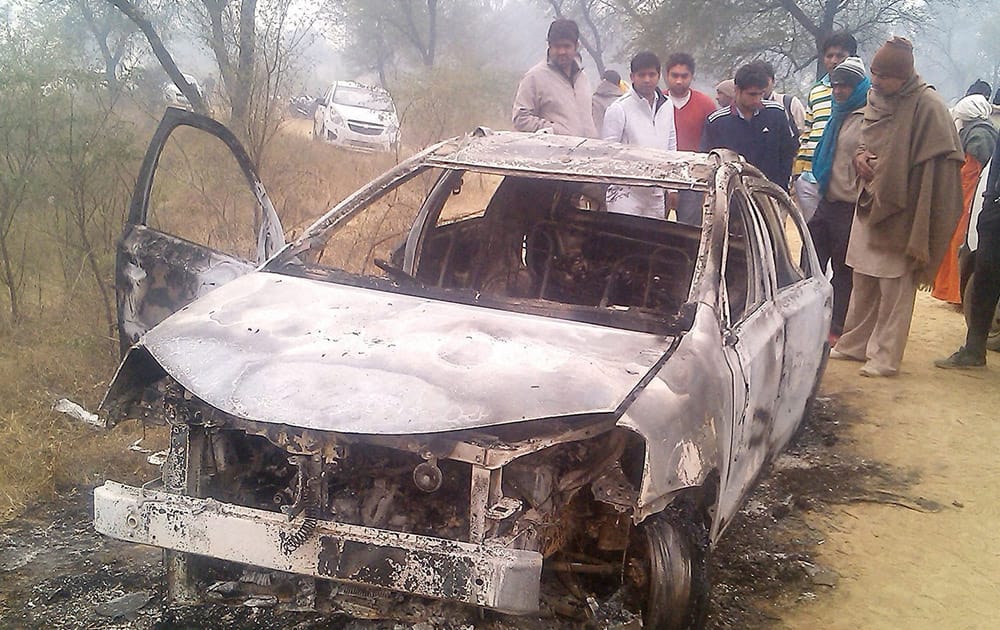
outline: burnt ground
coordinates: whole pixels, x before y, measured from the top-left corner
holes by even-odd
[[[55,501],[37,507],[19,519],[0,527],[0,626],[30,628],[327,628],[367,630],[412,627],[427,629],[608,626],[604,623],[511,618],[459,608],[428,607],[424,622],[358,621],[342,616],[324,618],[314,613],[281,613],[266,607],[207,605],[175,608],[164,603],[163,571],[158,550],[103,538],[92,531],[90,489],[71,488]],[[936,511],[939,507],[929,501],[905,495],[915,476],[853,455],[850,442],[844,437],[855,413],[836,400],[822,397],[787,451],[775,461],[714,552],[709,571],[713,582],[708,628],[766,628],[779,618],[782,609],[837,588],[838,574],[814,562],[813,555],[824,542],[824,532],[809,524],[806,514],[831,513],[844,504],[861,501],[885,503],[921,511]],[[634,628],[640,624],[619,610],[598,610],[598,618],[612,619],[611,626]]]

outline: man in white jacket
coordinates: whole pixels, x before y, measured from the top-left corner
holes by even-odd
[[[626,94],[610,105],[605,115],[601,138],[626,144],[658,148],[665,150],[676,150],[677,146],[673,107],[670,101],[661,91],[658,86],[661,70],[660,60],[654,53],[646,51],[637,54],[631,61],[631,75],[632,87]],[[615,186],[611,185],[607,193],[608,211],[665,219],[665,203],[664,190],[660,188]]]

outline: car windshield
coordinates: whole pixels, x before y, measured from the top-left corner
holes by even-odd
[[[333,101],[338,104],[342,105],[366,108],[379,111],[393,111],[393,104],[387,93],[374,90],[369,88],[346,86],[341,85],[335,89]]]
[[[309,277],[561,317],[656,332],[675,319],[689,293],[700,243],[701,228],[664,220],[607,211],[608,185],[461,170],[425,168],[363,207],[337,221],[317,235],[301,241],[282,271]],[[653,187],[633,187],[630,194],[653,196],[662,208],[667,191]]]

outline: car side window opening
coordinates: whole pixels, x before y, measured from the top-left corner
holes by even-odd
[[[782,203],[773,196],[762,191],[757,191],[752,194],[754,202],[765,222],[767,227],[766,231],[770,240],[774,257],[777,287],[781,289],[811,276],[807,259],[804,255],[803,244],[804,235],[800,230],[798,224],[790,217],[784,220],[791,210],[783,207]]]
[[[754,237],[755,232],[753,222],[749,215],[750,207],[746,196],[740,191],[735,191],[730,197],[729,206],[728,225],[723,272],[726,301],[726,314],[731,325],[735,324],[743,319],[757,307],[764,299],[764,280],[759,266],[753,263],[763,255]]]
[[[257,253],[257,235],[262,215],[262,210],[231,150],[219,139],[208,133],[192,127],[180,126],[171,133],[159,158],[153,181],[146,224],[158,231],[175,236],[246,261],[255,261]]]

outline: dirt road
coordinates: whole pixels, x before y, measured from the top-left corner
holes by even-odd
[[[823,392],[855,406],[862,416],[847,430],[860,456],[882,462],[912,475],[916,483],[909,491],[943,505],[939,512],[924,512],[895,505],[865,502],[806,516],[812,525],[828,534],[818,551],[817,559],[841,575],[838,585],[829,595],[782,613],[779,626],[784,628],[881,629],[996,628],[1000,623],[1000,470],[1000,354],[991,353],[989,370],[969,372],[941,370],[932,366],[933,359],[948,355],[963,342],[965,329],[959,313],[921,292],[901,375],[894,379],[867,379],[857,375],[857,363],[831,362],[824,383]]]
[[[865,379],[857,375],[858,364],[831,362],[817,407],[789,449],[776,462],[723,539],[713,558],[710,628],[993,628],[998,621],[996,576],[1000,574],[1000,539],[995,534],[1000,463],[995,453],[1000,434],[1000,355],[991,355],[992,368],[982,373],[946,372],[932,367],[932,358],[945,355],[960,344],[964,329],[960,315],[921,293],[902,375],[895,379]],[[91,525],[89,489],[71,489],[60,499],[0,528],[0,628],[226,628],[342,628],[378,630],[397,627],[395,623],[354,621],[344,616],[325,619],[310,613],[284,613],[260,605],[175,607],[165,603],[158,551],[97,536]],[[421,627],[430,630],[474,627],[491,629],[603,627],[601,622],[583,623],[562,618],[512,619],[454,609],[444,615],[430,615]]]

